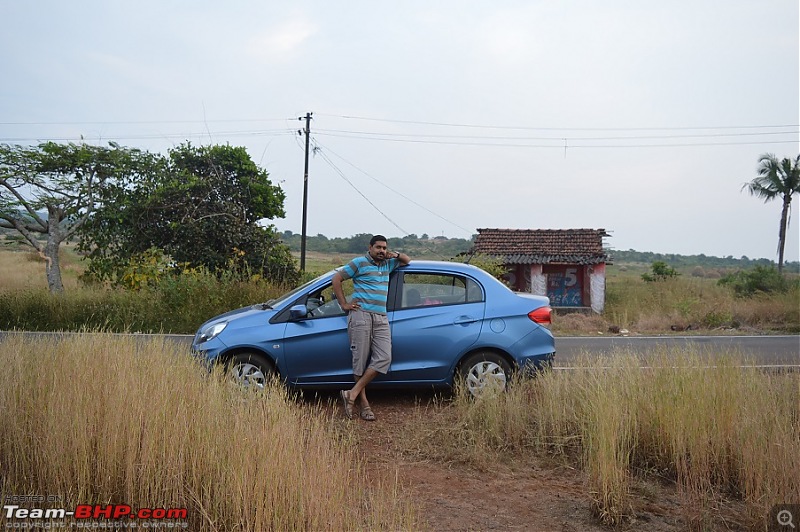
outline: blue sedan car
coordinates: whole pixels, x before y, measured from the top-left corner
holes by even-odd
[[[388,374],[377,376],[370,387],[451,386],[462,377],[468,390],[475,396],[488,386],[498,385],[504,388],[512,372],[538,370],[550,367],[555,354],[554,338],[549,328],[552,310],[546,297],[513,292],[490,274],[475,266],[459,263],[415,260],[393,272],[390,279],[387,307],[392,336],[392,364]],[[193,352],[211,362],[226,364],[233,377],[245,384],[262,387],[271,376],[277,376],[290,386],[303,388],[352,386],[353,378],[345,312],[339,306],[332,289],[333,270],[274,300],[229,312],[211,319],[201,326],[193,341]]]

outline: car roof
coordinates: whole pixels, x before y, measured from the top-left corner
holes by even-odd
[[[483,271],[475,266],[468,264],[458,262],[423,260],[413,260],[407,265],[400,267],[407,270],[415,270],[420,269],[440,271],[452,271],[464,273],[473,273],[476,271]]]

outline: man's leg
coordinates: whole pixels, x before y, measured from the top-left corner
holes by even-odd
[[[371,353],[370,364],[362,376],[358,379],[354,388],[350,391],[349,396],[355,400],[358,399],[362,410],[370,407],[366,394],[366,387],[374,378],[380,374],[386,374],[389,370],[391,362],[391,334],[387,316],[383,315],[372,315],[372,328],[370,336],[370,349]]]
[[[370,314],[358,309],[353,309],[348,316],[348,333],[352,358],[353,372],[357,384],[350,390],[342,392],[342,397],[350,406],[346,406],[345,410],[352,410],[352,406],[367,383],[373,379],[375,375],[370,375],[369,370],[365,370],[369,356],[371,343],[372,329],[372,322]],[[364,380],[359,389],[359,383]]]
[[[370,406],[366,396],[365,388],[379,373],[370,367],[366,369],[363,375],[358,380],[353,388],[348,393],[348,397],[354,400],[358,399],[363,409]]]

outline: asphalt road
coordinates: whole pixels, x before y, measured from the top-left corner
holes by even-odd
[[[792,366],[800,369],[800,336],[794,335],[774,336],[613,336],[591,337],[556,337],[556,366],[568,366],[574,363],[582,356],[605,356],[622,351],[638,353],[645,359],[649,356],[657,356],[667,348],[686,348],[700,356],[739,355],[746,360],[748,365],[767,366]],[[189,335],[164,335],[134,334],[138,338],[164,338],[189,347],[193,337]],[[66,333],[32,332],[10,332],[0,331],[0,343],[8,335],[24,335],[34,337],[48,337],[72,334]]]
[[[689,350],[701,357],[727,355],[739,356],[750,364],[770,366],[772,365],[800,367],[800,336],[792,335],[780,336],[614,336],[592,337],[556,337],[556,365],[569,365],[582,356],[606,356],[613,352],[629,351],[646,356],[657,356],[667,348],[677,348]]]

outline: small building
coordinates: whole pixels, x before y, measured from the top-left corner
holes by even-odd
[[[605,266],[611,262],[603,246],[603,237],[611,236],[603,229],[478,229],[478,234],[470,253],[489,255],[498,259],[508,268],[507,281],[512,290],[548,296],[553,308],[590,309],[598,313],[603,312],[605,296]]]

